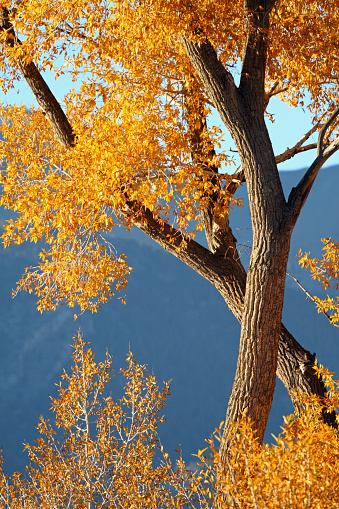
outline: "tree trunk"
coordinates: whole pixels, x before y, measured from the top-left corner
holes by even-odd
[[[221,118],[232,137],[239,153],[247,184],[253,232],[253,244],[242,311],[240,344],[237,368],[227,412],[221,459],[224,463],[228,445],[227,438],[229,426],[233,421],[238,421],[246,410],[260,441],[263,437],[274,393],[279,348],[285,279],[291,234],[299,212],[294,213],[285,200],[270,139],[264,122],[265,76],[267,45],[270,12],[275,4],[275,0],[246,0],[247,16],[247,35],[244,45],[240,83],[237,88],[232,76],[218,59],[216,52],[207,39],[197,42],[187,36],[181,36],[182,43],[205,89],[207,95],[215,106]],[[280,373],[286,374],[285,369],[280,369]]]
[[[233,134],[242,155],[242,164],[245,170],[250,205],[253,235],[253,246],[247,276],[241,330],[239,354],[235,379],[229,402],[225,427],[225,439],[230,423],[239,420],[246,410],[260,441],[263,437],[274,394],[280,328],[283,304],[284,289],[291,231],[284,227],[285,214],[287,210],[271,144],[264,124],[260,121],[253,123],[249,121],[240,139],[238,133]],[[227,438],[223,446],[227,449]]]
[[[290,237],[292,230],[286,227],[287,206],[278,173],[273,151],[263,117],[265,53],[265,42],[258,36],[254,47],[254,42],[249,42],[244,56],[242,78],[238,90],[223,66],[218,60],[214,50],[208,42],[199,45],[183,38],[183,44],[207,91],[232,137],[238,150],[245,173],[248,190],[253,233],[253,246],[246,284],[237,370],[226,417],[225,435],[230,423],[238,420],[246,409],[260,440],[263,437],[274,391],[286,269],[288,257]],[[249,41],[254,38],[252,27],[249,31]]]

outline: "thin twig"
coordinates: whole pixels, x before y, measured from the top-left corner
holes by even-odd
[[[320,123],[324,115],[322,115],[316,124],[305,134],[302,137],[291,149],[287,148],[283,153],[276,156],[276,163],[278,164],[287,160],[293,157],[297,153],[317,147],[317,144],[313,144],[306,146],[308,147],[301,148],[307,139],[309,139],[312,134],[317,130]]]
[[[287,272],[286,274],[294,280],[297,284],[304,292],[310,300],[316,304],[316,300],[304,287],[296,277],[291,274]],[[330,316],[326,311],[322,310],[321,311],[334,327],[338,327],[339,329],[339,324],[333,323]]]

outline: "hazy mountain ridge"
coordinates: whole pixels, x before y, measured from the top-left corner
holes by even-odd
[[[154,371],[158,381],[173,379],[172,394],[165,409],[166,423],[159,429],[165,449],[171,452],[181,444],[186,458],[203,446],[205,440],[224,417],[235,370],[240,328],[215,289],[190,269],[160,248],[155,248],[142,233],[135,231],[128,235],[122,228],[114,231],[118,251],[126,253],[135,272],[131,275],[125,307],[114,299],[103,307],[96,316],[86,312],[74,323],[72,309],[63,308],[41,315],[35,309],[35,296],[20,293],[13,301],[10,297],[11,291],[26,266],[35,264],[38,247],[32,243],[0,251],[2,284],[0,290],[2,317],[1,323],[0,370],[1,391],[0,408],[0,445],[5,451],[7,472],[22,469],[28,458],[19,455],[24,440],[31,441],[36,437],[35,427],[40,414],[46,415],[50,406],[49,395],[57,393],[54,384],[58,382],[63,367],[69,368],[72,337],[80,326],[86,340],[90,341],[98,360],[102,359],[107,347],[114,358],[114,369],[122,366],[130,344],[137,361],[148,364]],[[312,293],[318,290],[305,271],[300,271],[295,256],[299,248],[318,254],[321,248],[320,238],[326,236],[339,236],[336,211],[339,167],[321,171],[292,236],[291,255],[288,270],[294,273]],[[316,352],[320,362],[339,372],[337,339],[338,331],[314,311],[314,305],[306,301],[305,296],[292,280],[287,279],[283,322],[305,347]],[[277,434],[283,418],[292,408],[286,391],[279,382],[267,432]],[[245,208],[231,211],[231,223],[239,244],[248,244],[251,238],[249,210],[245,203]],[[281,174],[285,189],[297,184],[301,175],[300,171]],[[117,391],[121,391],[121,381],[116,380]],[[112,390],[114,397],[115,385],[113,380]]]

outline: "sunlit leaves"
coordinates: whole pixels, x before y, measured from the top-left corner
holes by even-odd
[[[41,507],[111,509],[115,508],[176,507],[192,506],[200,501],[199,507],[205,506],[199,480],[194,480],[194,476],[185,470],[185,465],[181,457],[174,470],[168,455],[163,450],[157,434],[157,425],[163,421],[162,410],[170,388],[168,382],[160,389],[153,375],[148,372],[145,366],[139,365],[129,352],[126,368],[120,371],[125,380],[125,387],[122,395],[114,400],[107,386],[112,377],[112,359],[108,354],[103,362],[95,363],[93,352],[79,334],[75,341],[71,374],[63,373],[59,388],[59,397],[52,399],[52,408],[55,414],[55,425],[41,417],[38,427],[40,437],[33,445],[25,444],[31,463],[24,477],[17,473],[10,479],[0,472],[0,507],[8,509]],[[191,481],[195,487],[194,492],[188,487]]]
[[[24,476],[17,472],[10,478],[1,471],[4,458],[0,457],[0,507],[6,509],[43,507],[108,509],[107,508],[194,508],[209,509],[220,503],[220,507],[253,509],[274,509],[278,507],[335,508],[339,497],[339,446],[337,430],[323,423],[322,412],[339,409],[339,388],[333,374],[321,367],[316,368],[318,375],[322,377],[329,392],[322,398],[301,394],[297,396],[304,410],[300,416],[293,415],[286,418],[282,433],[274,439],[274,445],[259,444],[252,427],[246,416],[230,428],[228,438],[231,445],[226,462],[219,462],[218,443],[222,438],[222,429],[215,429],[214,437],[207,440],[207,446],[197,452],[199,468],[194,472],[188,471],[180,453],[175,468],[159,440],[157,429],[163,418],[163,408],[170,389],[166,382],[161,390],[154,376],[129,353],[126,368],[119,370],[125,381],[124,392],[116,398],[109,394],[111,380],[113,376],[112,359],[108,354],[103,362],[96,362],[92,351],[79,334],[75,339],[72,371],[62,374],[58,397],[52,399],[52,407],[55,417],[55,424],[41,417],[38,427],[40,438],[32,445],[26,444],[25,448],[30,458],[30,464]]]
[[[76,137],[75,148],[65,148],[58,143],[43,113],[33,108],[1,105],[3,140],[0,153],[4,164],[1,176],[2,204],[18,213],[17,218],[8,224],[4,236],[5,244],[44,240],[50,246],[39,270],[21,282],[19,287],[40,293],[39,309],[52,308],[62,302],[95,309],[121,287],[125,287],[128,268],[122,257],[107,245],[105,236],[117,222],[129,228],[134,221],[118,214],[128,199],[153,212],[154,217],[170,223],[189,238],[202,228],[204,211],[214,195],[216,216],[226,216],[232,199],[226,190],[228,179],[226,172],[229,159],[220,146],[223,133],[218,124],[210,126],[213,106],[197,78],[180,42],[180,33],[200,41],[207,36],[218,52],[218,56],[237,82],[247,25],[244,3],[239,1],[166,1],[162,0],[94,2],[90,0],[31,0],[15,6],[9,16],[20,42],[12,47],[6,44],[7,33],[1,32],[0,58],[1,84],[4,92],[16,85],[18,62],[34,61],[41,71],[48,70],[58,78],[67,72],[75,82],[74,88],[60,99]],[[267,35],[268,47],[266,90],[277,83],[276,90],[284,89],[283,98],[293,104],[302,104],[307,90],[311,98],[310,108],[317,116],[338,102],[338,53],[337,34],[339,2],[282,0],[271,13],[271,29]],[[199,130],[199,144],[195,147],[191,136],[193,127]],[[198,145],[199,158],[193,155]]]
[[[317,116],[329,108],[334,108],[338,101],[338,67],[339,49],[336,34],[339,18],[339,5],[337,1],[331,2],[310,0],[303,2],[296,0],[286,0],[278,3],[272,21],[272,30],[270,36],[268,67],[268,74],[271,80],[277,79],[288,86],[288,91],[282,96],[294,105],[308,106]],[[308,105],[305,96],[305,91],[311,95],[311,101]]]
[[[299,251],[299,263],[304,269],[309,269],[312,279],[317,280],[324,290],[329,288],[338,289],[339,287],[339,243],[329,238],[327,239],[321,239],[324,245],[323,250],[324,251],[322,259],[316,258],[310,258],[310,253],[303,254]],[[335,323],[339,321],[339,297],[333,298],[327,295],[325,298],[314,297],[319,312],[327,313],[330,317],[331,322]]]

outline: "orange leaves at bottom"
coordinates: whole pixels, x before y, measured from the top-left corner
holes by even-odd
[[[188,471],[181,456],[173,467],[159,440],[156,427],[163,421],[162,410],[169,391],[169,383],[160,389],[154,377],[129,354],[126,368],[119,371],[126,381],[123,395],[118,400],[106,395],[107,385],[112,378],[111,357],[107,355],[105,361],[96,364],[93,353],[79,334],[75,340],[71,375],[64,372],[59,388],[59,397],[51,401],[56,417],[54,426],[42,418],[38,426],[40,437],[34,445],[25,445],[31,461],[25,476],[15,473],[10,479],[0,470],[0,507],[8,509],[59,508],[95,509],[120,508],[178,508],[185,507],[207,509],[215,506],[231,508],[333,508],[338,506],[339,494],[339,445],[337,431],[321,422],[321,413],[325,407],[330,411],[339,407],[339,395],[338,384],[330,373],[322,369],[318,370],[330,390],[323,401],[299,394],[305,412],[299,417],[293,415],[286,419],[283,431],[274,445],[260,445],[255,437],[249,420],[244,418],[229,430],[231,445],[227,459],[222,465],[213,438],[207,440],[212,452],[209,458],[204,457],[206,448],[198,452],[200,467],[194,472]],[[220,439],[216,429],[215,438]]]
[[[59,387],[59,397],[52,400],[52,408],[56,417],[54,426],[42,417],[38,426],[40,437],[34,445],[25,445],[31,463],[24,477],[17,473],[10,478],[0,471],[0,507],[9,509],[54,508],[73,508],[80,509],[183,507],[188,496],[194,503],[198,498],[185,491],[183,482],[192,476],[186,471],[184,462],[180,459],[177,468],[173,469],[170,460],[159,442],[157,427],[162,420],[161,410],[169,393],[168,382],[160,390],[153,375],[147,372],[146,367],[138,364],[130,352],[127,361],[127,368],[120,371],[126,382],[122,398],[114,400],[109,393],[107,385],[112,377],[111,358],[108,354],[104,362],[96,363],[92,352],[79,334],[75,340],[71,375],[64,372]]]

